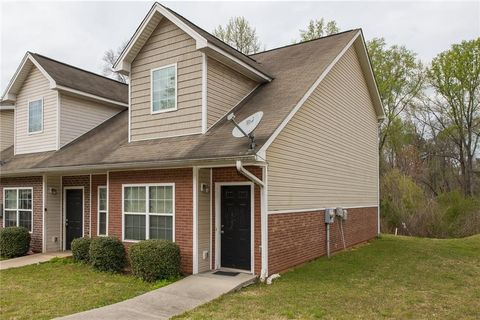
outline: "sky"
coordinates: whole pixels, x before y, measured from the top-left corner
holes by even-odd
[[[259,38],[268,50],[269,49],[289,44],[299,36],[299,30],[305,27],[309,20],[323,17],[327,20],[335,20],[342,31],[361,27],[367,40],[376,37],[384,37],[388,45],[396,44],[404,45],[418,54],[419,58],[427,63],[439,53],[449,48],[451,44],[480,37],[480,0],[467,2],[459,1],[450,2],[438,1],[331,1],[291,2],[287,1],[209,2],[198,1],[192,2],[168,1],[161,2],[201,27],[210,32],[220,24],[225,24],[231,16],[244,16],[256,29]],[[98,73],[102,73],[102,57],[105,51],[111,48],[116,48],[131,37],[153,3],[144,1],[128,2],[111,1],[105,2],[86,1],[80,2],[65,1],[59,2],[24,2],[0,0],[0,88],[2,93],[13,75],[26,51],[31,51]]]

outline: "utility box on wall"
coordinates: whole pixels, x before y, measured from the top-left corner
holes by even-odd
[[[332,224],[334,221],[335,213],[334,209],[328,208],[330,209],[325,209],[325,223],[328,224]]]

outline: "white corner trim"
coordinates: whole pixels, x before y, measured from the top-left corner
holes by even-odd
[[[132,142],[131,141],[131,81],[133,80],[129,79],[128,88],[128,143]]]
[[[78,90],[63,86],[57,85],[51,88],[51,89],[64,91],[69,92],[83,96],[103,102],[123,107],[128,108],[128,103],[125,103],[117,101],[91,94]]]
[[[192,188],[193,194],[193,211],[193,249],[193,274],[198,274],[198,168],[193,166],[192,170],[193,174],[192,178],[193,184]]]
[[[272,143],[293,117],[303,105],[305,102],[319,85],[322,81],[329,73],[334,66],[342,57],[360,35],[360,30],[355,35],[335,58],[322,73],[319,77],[304,95],[292,110],[277,128],[274,132],[260,149],[259,152],[265,152]]]
[[[46,253],[46,236],[47,238],[46,231],[47,231],[46,224],[46,219],[45,217],[46,209],[48,210],[48,208],[46,208],[46,191],[47,186],[46,179],[46,174],[42,175],[42,253]],[[32,222],[33,220],[33,210],[32,212]],[[33,190],[32,192],[32,200],[33,198]],[[33,208],[33,200],[32,202],[32,210]],[[33,232],[33,228],[32,226],[32,230]]]
[[[203,51],[202,54],[202,134],[205,134],[207,131],[208,122],[207,97],[207,93],[208,83],[207,85],[208,77],[207,73],[208,67],[208,60],[206,55]]]

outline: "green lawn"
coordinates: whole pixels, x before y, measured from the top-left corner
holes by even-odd
[[[121,301],[160,287],[170,283],[165,281],[149,284],[130,275],[112,274],[95,271],[89,266],[75,263],[70,259],[57,259],[48,262],[19,268],[0,271],[0,319],[48,319],[87,310]]]
[[[480,234],[470,238],[446,240],[385,236],[366,245],[334,255],[330,260],[322,258],[284,274],[271,286],[258,284],[220,298],[177,318],[208,319],[357,319],[480,319]]]

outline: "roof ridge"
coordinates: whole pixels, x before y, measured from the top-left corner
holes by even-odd
[[[170,8],[165,6],[158,2],[155,3],[163,7],[171,12],[188,21],[196,27],[203,31],[204,32],[208,33],[208,34],[229,47],[239,53],[243,55],[251,60],[256,63],[261,64],[261,63],[257,61],[249,55],[242,52],[230,45],[224,41],[220,39],[211,33],[202,28],[190,20],[186,18],[182,15]]]
[[[355,31],[360,31],[363,29],[359,28],[354,28],[356,29],[351,29],[336,33],[321,37],[304,41],[299,42],[286,45],[266,50],[249,55],[250,56],[261,54],[268,52],[282,49],[287,48],[298,45],[300,45],[312,42],[319,40],[323,40],[323,39],[336,36],[350,32]]]
[[[95,76],[118,83],[124,85],[129,85],[128,84],[108,77],[103,75],[98,74],[94,72],[87,70],[81,68],[64,62],[51,58],[35,52],[32,52],[28,51],[28,53],[38,56],[51,61],[55,62],[74,69],[91,74]]]

